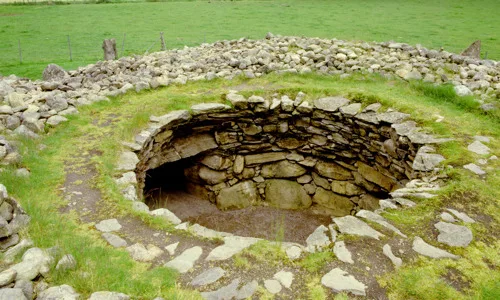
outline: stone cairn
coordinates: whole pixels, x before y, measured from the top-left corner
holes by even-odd
[[[136,136],[134,143],[125,143],[131,150],[122,154],[118,169],[125,172],[118,181],[126,198],[136,201],[142,197],[147,171],[183,159],[189,159],[192,163],[184,170],[188,192],[215,203],[221,210],[242,208],[254,205],[267,205],[285,209],[309,208],[313,203],[316,211],[335,216],[354,214],[361,209],[376,210],[379,206],[379,200],[398,188],[403,187],[409,180],[427,175],[434,170],[444,158],[433,153],[434,149],[426,144],[445,142],[449,139],[438,139],[424,133],[411,121],[405,120],[410,116],[390,109],[379,113],[380,103],[364,106],[341,97],[328,97],[316,99],[311,103],[304,100],[306,94],[300,93],[292,100],[286,95],[268,100],[258,96],[245,97],[235,92],[229,92],[226,97],[233,107],[224,104],[212,103],[194,105],[190,111],[175,111],[160,117],[151,117],[151,126]]]

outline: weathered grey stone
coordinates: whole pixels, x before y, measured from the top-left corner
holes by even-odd
[[[459,96],[463,97],[464,96],[472,96],[473,94],[471,90],[465,86],[463,85],[457,85],[455,86],[454,87],[455,93]]]
[[[245,161],[245,164],[250,166],[252,165],[261,164],[278,161],[286,159],[286,154],[282,152],[270,152],[266,153],[256,154],[251,155],[247,155],[244,157]]]
[[[324,98],[316,99],[314,102],[314,107],[322,110],[330,112],[334,112],[338,110],[341,107],[346,105],[350,102],[349,100],[342,97],[326,97]]]
[[[226,95],[226,100],[228,100],[234,108],[240,109],[244,109],[248,108],[248,105],[249,103],[244,96],[241,95],[234,92],[235,91],[229,91],[231,92]]]
[[[186,250],[178,256],[164,265],[166,267],[172,268],[176,270],[180,273],[185,273],[192,269],[194,265],[201,255],[203,251],[201,247],[196,246]]]
[[[469,245],[473,238],[473,235],[470,229],[464,226],[443,222],[439,222],[434,225],[435,228],[439,230],[440,234],[438,236],[438,241],[442,243],[446,244],[450,246],[461,247],[465,247]]]
[[[204,286],[213,283],[217,281],[224,276],[226,272],[221,268],[219,267],[215,267],[207,270],[203,272],[197,276],[191,281],[191,285],[194,286]]]
[[[485,145],[481,142],[476,140],[477,141],[475,141],[469,145],[467,149],[470,151],[480,155],[486,155],[490,153],[490,148]]]
[[[112,246],[116,248],[125,247],[127,246],[127,242],[125,240],[118,236],[114,234],[107,232],[106,232],[102,234],[102,237]]]
[[[0,242],[0,251],[4,252],[7,249],[18,244],[19,242],[19,236],[20,235],[16,234],[11,235],[11,236],[3,238]]]
[[[52,96],[48,97],[47,98],[46,102],[49,107],[54,110],[58,112],[60,112],[68,108],[70,106],[69,105],[66,99],[61,96],[57,95],[56,96]]]
[[[211,239],[215,238],[219,238],[227,236],[232,236],[232,234],[230,233],[216,231],[212,229],[207,228],[198,224],[194,224],[190,227],[190,231],[195,235],[202,237]]]
[[[285,180],[274,179],[272,180],[267,180],[266,182],[265,195],[266,201],[270,203],[273,206],[284,209],[298,209],[305,208],[309,207],[312,203],[311,197],[308,195],[301,185],[296,182]]]
[[[282,287],[279,281],[272,279],[268,280],[265,280],[264,282],[264,286],[269,293],[274,294],[281,292],[282,288]]]
[[[4,255],[3,260],[7,263],[12,263],[17,255],[21,253],[26,249],[33,246],[33,242],[30,240],[26,239],[22,239],[19,243],[6,251]]]
[[[191,106],[191,110],[193,115],[197,115],[204,114],[221,112],[226,111],[231,109],[232,108],[227,105],[218,103],[200,103],[202,104],[198,104]]]
[[[170,255],[174,255],[177,248],[179,244],[179,242],[175,242],[177,243],[173,243],[165,247],[165,251],[166,249],[167,251]]]
[[[340,112],[341,112],[346,115],[351,116],[358,114],[361,109],[361,103],[354,103],[339,108]]]
[[[322,176],[333,179],[338,180],[347,180],[352,179],[352,174],[346,169],[335,163],[331,163],[323,161],[320,161],[316,163],[315,167],[315,171]]]
[[[355,295],[365,296],[367,286],[355,279],[355,277],[351,275],[339,268],[335,268],[321,278],[321,283],[325,286],[331,289],[335,292],[349,292]]]
[[[254,294],[256,292],[259,285],[257,281],[255,280],[254,280],[250,282],[241,287],[237,294],[235,298],[238,299],[250,299]]]
[[[43,291],[38,295],[37,300],[52,300],[56,299],[73,300],[77,300],[81,297],[80,296],[71,286],[67,285],[60,285],[62,286],[57,286],[51,287]]]
[[[35,133],[26,126],[25,125],[21,125],[15,129],[14,132],[15,134],[31,139],[37,139],[40,137],[39,135]]]
[[[314,232],[310,234],[306,240],[307,247],[306,250],[311,253],[317,252],[322,250],[327,247],[332,243],[328,235],[326,234],[329,232],[327,227],[323,225],[322,225],[317,228],[316,228]]]
[[[59,260],[56,266],[56,270],[71,270],[76,269],[77,265],[77,262],[73,255],[69,254],[66,254]]]
[[[11,269],[9,269],[2,271],[0,274],[0,287],[3,287],[11,283],[15,280],[17,273],[15,270]]]
[[[255,203],[260,199],[255,183],[251,181],[244,181],[227,188],[222,189],[216,199],[216,203],[218,208],[222,210],[231,209],[238,209],[250,206]]]
[[[450,222],[456,222],[457,220],[450,214],[446,212],[444,212],[440,214],[440,216],[443,221]]]
[[[415,237],[413,242],[412,249],[418,253],[422,255],[427,256],[433,258],[448,258],[457,259],[460,257],[455,255],[454,255],[446,251],[430,245],[428,244],[419,237]]]
[[[61,67],[55,64],[49,64],[44,70],[42,74],[43,80],[48,81],[58,81],[63,79],[68,76],[68,73]]]
[[[215,291],[209,292],[202,292],[201,294],[202,298],[206,299],[207,300],[228,300],[236,298],[238,294],[238,287],[240,283],[240,279],[238,278],[232,281],[229,285],[221,287],[221,288]]]
[[[346,248],[345,243],[344,241],[337,241],[334,246],[333,251],[337,258],[343,262],[351,264],[352,264],[355,262],[352,260],[352,256],[350,251]]]
[[[130,246],[126,248],[126,249],[134,260],[144,262],[148,262],[152,261],[158,257],[163,253],[163,250],[162,250],[156,246],[151,244],[147,245],[147,249],[143,244],[139,243]]]
[[[125,151],[127,152],[122,152],[122,153],[119,158],[117,165],[117,170],[122,171],[131,171],[135,170],[136,166],[139,161],[138,157],[135,153],[130,151]]]
[[[392,191],[396,185],[396,181],[392,178],[390,178],[383,174],[379,172],[375,169],[363,163],[358,161],[357,164],[358,168],[358,172],[367,180],[378,185],[388,191]]]
[[[48,118],[46,123],[52,126],[56,126],[63,122],[69,121],[68,120],[68,119],[62,116],[56,115],[54,116],[50,116],[52,117]]]
[[[205,151],[217,148],[218,146],[212,134],[194,134],[180,138],[178,138],[173,141],[173,146],[178,154],[179,154],[181,158],[185,158],[194,156]]]
[[[320,187],[318,187],[312,199],[312,201],[330,209],[333,216],[341,216],[348,215],[354,207],[354,203],[349,200],[349,198],[342,196],[326,190]]]
[[[161,117],[151,117],[150,120],[157,123],[163,128],[169,128],[176,125],[189,121],[191,119],[191,115],[189,111],[185,110],[176,110],[178,111],[173,111],[165,115],[159,116]]]
[[[226,172],[222,171],[216,171],[204,166],[201,166],[198,172],[200,178],[206,182],[208,184],[213,185],[224,182],[227,180]]]
[[[478,166],[476,164],[470,163],[471,164],[464,165],[464,168],[472,172],[477,175],[484,175],[487,173]]]
[[[351,196],[359,195],[363,193],[363,190],[358,186],[348,181],[332,181],[331,184],[331,190],[336,193],[344,195]]]
[[[475,223],[475,220],[471,218],[466,214],[462,212],[460,212],[454,209],[446,209],[462,221],[466,223]]]
[[[150,213],[149,209],[148,205],[145,204],[145,203],[137,201],[133,201],[135,202],[132,202],[132,209],[135,211]]]
[[[165,208],[160,208],[150,212],[151,215],[160,217],[171,223],[175,225],[181,224],[182,221],[173,213],[169,210]]]
[[[0,290],[0,300],[27,300],[21,288],[3,288],[1,289]],[[36,298],[39,299],[41,298]]]
[[[410,117],[410,115],[408,114],[403,113],[395,111],[391,111],[393,112],[389,112],[381,113],[377,114],[377,120],[381,122],[384,122],[392,124],[395,123],[400,123],[404,121],[406,119]]]
[[[22,258],[21,262],[10,267],[17,272],[16,280],[26,280],[30,281],[37,277],[39,274],[43,274],[47,275],[53,262],[53,258],[45,251],[41,249],[37,248],[31,248],[26,251]]]
[[[261,172],[261,176],[268,178],[281,178],[298,177],[306,173],[306,169],[297,164],[285,160],[270,164],[263,165]]]
[[[390,245],[386,244],[383,247],[383,254],[390,259],[393,264],[394,264],[395,268],[399,268],[402,264],[402,259],[398,257],[396,257],[393,253]]]
[[[33,299],[34,290],[34,286],[32,281],[22,280],[17,280],[14,286],[14,288],[17,288],[22,290],[24,295],[27,299]]]
[[[213,249],[209,254],[206,259],[208,261],[216,261],[225,260],[230,258],[244,249],[249,247],[259,241],[260,239],[255,238],[234,236],[230,236],[228,237],[224,237],[224,244]]]
[[[338,227],[338,230],[342,233],[354,235],[364,236],[376,239],[384,235],[375,230],[365,223],[357,218],[352,216],[346,216],[344,217],[333,218],[333,220]]]
[[[331,186],[330,182],[327,179],[323,178],[316,173],[314,172],[311,173],[312,177],[313,181],[314,181],[315,185],[321,187],[326,190],[330,190]]]
[[[292,272],[282,270],[274,274],[273,278],[279,281],[284,288],[290,289],[293,282],[294,276]]]
[[[89,299],[87,300],[129,300],[130,296],[127,295],[122,293],[107,291],[98,291],[100,292],[95,292],[91,294]]]
[[[102,232],[108,232],[117,231],[121,229],[122,227],[119,223],[117,219],[107,219],[109,220],[105,220],[101,221],[95,225],[96,229]]]
[[[435,151],[435,149],[429,146],[423,146],[419,148],[419,149],[415,158],[413,162],[412,168],[417,171],[431,171],[445,159],[444,157],[438,154],[430,153]]]
[[[21,107],[25,105],[24,98],[24,94],[14,92],[7,95],[6,100],[12,108],[16,108]]]
[[[479,40],[477,40],[474,42],[460,54],[463,56],[466,56],[471,57],[477,59],[481,59],[480,55],[481,51],[481,41]]]
[[[237,155],[234,161],[233,170],[235,174],[240,174],[243,172],[245,165],[245,160],[243,156],[239,155]]]
[[[361,210],[355,215],[358,217],[364,218],[368,220],[376,223],[392,231],[401,236],[406,238],[407,236],[401,232],[401,231],[391,224],[384,218],[378,214],[371,211],[365,210]]]

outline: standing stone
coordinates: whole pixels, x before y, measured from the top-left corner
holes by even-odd
[[[296,182],[287,180],[274,179],[266,181],[265,195],[266,201],[270,203],[272,206],[284,209],[298,209],[305,208],[309,207],[312,203],[311,198],[300,184]]]
[[[463,56],[466,56],[471,57],[476,59],[480,59],[481,44],[481,40],[477,40],[474,42],[460,54]]]
[[[105,39],[103,42],[102,47],[104,51],[104,60],[115,60],[117,55],[116,44],[116,43],[115,39]]]

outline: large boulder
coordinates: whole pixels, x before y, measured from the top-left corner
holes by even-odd
[[[245,181],[234,185],[228,188],[222,189],[216,199],[217,207],[222,210],[233,209],[239,209],[244,208],[250,206],[255,203],[260,199],[255,183],[251,181]]]
[[[287,180],[282,180],[277,179],[273,180],[268,180],[266,183],[265,194],[266,200],[273,206],[284,209],[300,209],[309,207],[312,203],[311,197],[307,193],[301,185],[296,182]]]

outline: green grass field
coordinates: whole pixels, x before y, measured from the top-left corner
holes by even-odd
[[[55,62],[69,69],[92,63],[102,58],[102,39],[116,38],[119,55],[141,54],[151,47],[150,52],[160,50],[159,33],[164,31],[167,48],[174,48],[197,45],[206,42],[244,37],[255,39],[263,38],[267,32],[284,35],[313,36],[351,40],[382,41],[392,40],[422,45],[429,48],[443,48],[448,51],[460,52],[475,40],[480,39],[483,45],[483,57],[500,60],[500,26],[497,13],[500,9],[500,1],[492,0],[475,1],[471,0],[412,0],[404,1],[382,0],[322,1],[318,0],[304,1],[291,0],[285,1],[204,1],[47,5],[0,5],[0,75],[14,74],[38,79],[47,63]],[[68,35],[71,43],[73,62],[69,59]],[[22,63],[20,63],[19,44],[22,52]],[[122,50],[124,35],[125,42]]]

